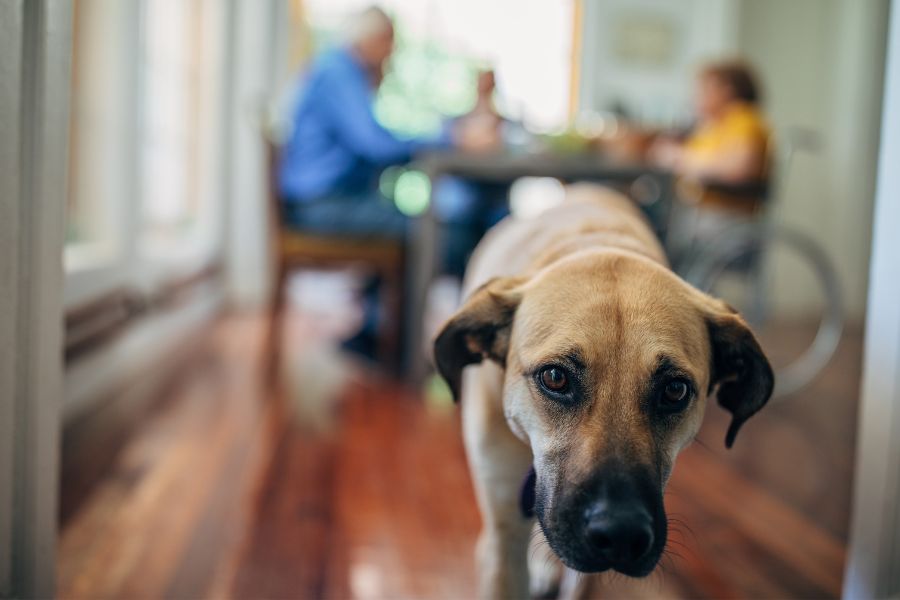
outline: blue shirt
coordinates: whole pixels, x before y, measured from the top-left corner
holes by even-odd
[[[341,48],[327,52],[315,60],[303,83],[294,105],[292,132],[283,149],[279,180],[282,195],[292,201],[306,201],[334,195],[344,196],[369,193],[377,189],[378,176],[385,167],[406,162],[420,149],[442,145],[440,141],[410,140],[399,139],[377,122],[373,112],[374,90],[366,70],[348,48]]]

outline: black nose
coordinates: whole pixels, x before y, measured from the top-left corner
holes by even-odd
[[[610,506],[605,501],[589,508],[586,513],[586,535],[591,546],[606,560],[613,565],[628,565],[637,563],[647,555],[653,546],[654,538],[651,517],[645,509],[632,507],[617,509]]]

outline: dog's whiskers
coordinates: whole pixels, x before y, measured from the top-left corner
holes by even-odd
[[[711,448],[707,443],[695,436],[694,440],[699,446],[708,452],[712,454],[716,454],[716,451]]]

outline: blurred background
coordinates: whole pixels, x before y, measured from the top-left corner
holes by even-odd
[[[330,598],[471,597],[474,592],[474,546],[479,520],[461,446],[457,408],[428,365],[427,340],[459,303],[461,266],[480,234],[509,211],[519,219],[561,202],[565,184],[586,180],[613,184],[645,209],[682,275],[745,310],[779,373],[778,395],[729,452],[721,445],[726,415],[712,406],[697,442],[683,455],[665,501],[679,523],[663,566],[645,581],[603,576],[596,593],[605,597],[839,597],[848,542],[889,7],[888,0],[387,0],[378,4],[393,22],[393,52],[372,71],[370,114],[348,124],[403,145],[389,160],[371,160],[369,187],[405,234],[345,230],[296,206],[290,162],[305,151],[306,111],[352,112],[345,90],[328,77],[335,51],[373,37],[358,21],[369,0],[73,0],[64,266],[64,349],[57,583],[60,597],[326,597]],[[762,92],[756,110],[766,127],[765,168],[745,182],[692,176],[659,151],[661,142],[682,143],[698,128],[698,72],[725,59],[749,68]],[[751,209],[685,252],[676,238],[694,232],[681,207],[702,206],[712,192],[740,198]],[[463,229],[448,212],[468,206]],[[481,138],[481,110],[493,120]],[[359,219],[381,224],[382,212]]]

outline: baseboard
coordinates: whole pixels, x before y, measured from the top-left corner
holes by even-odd
[[[128,329],[100,347],[66,365],[61,412],[64,423],[88,412],[113,396],[140,395],[143,388],[152,390],[173,364],[177,363],[188,343],[224,309],[225,299],[220,284],[210,283],[197,286],[178,304],[161,311],[155,311],[129,325]]]

